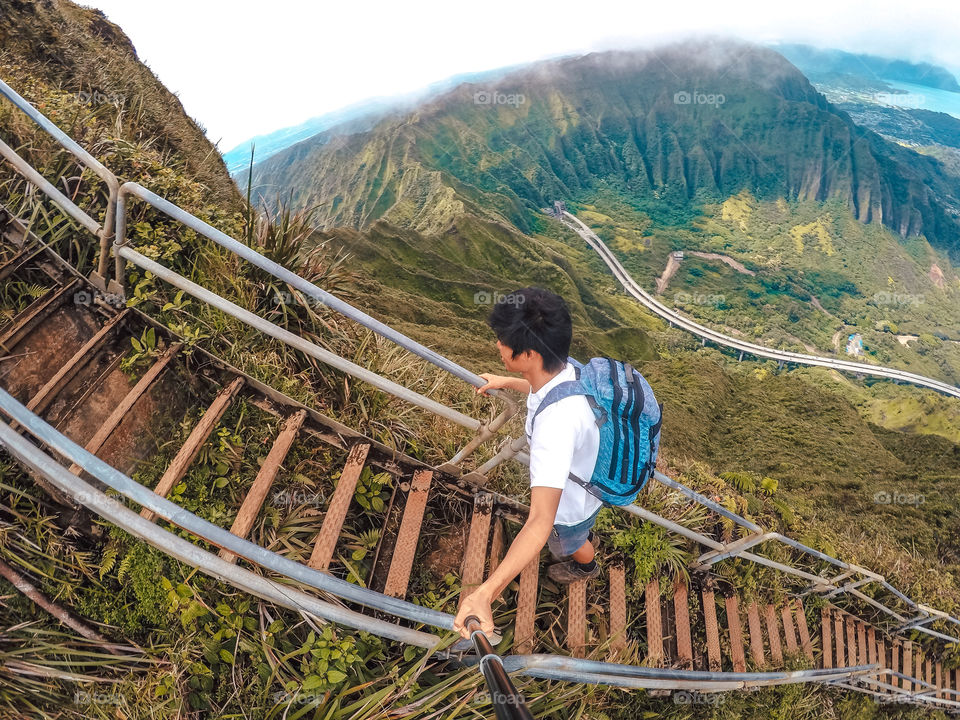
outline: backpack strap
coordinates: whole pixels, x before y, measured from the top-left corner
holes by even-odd
[[[576,380],[564,381],[551,389],[541,402],[531,421],[531,427],[542,410],[560,400],[573,395],[583,395],[587,400],[595,416],[595,421],[598,427],[603,425],[606,419],[596,402],[595,398],[581,386],[580,379],[582,364],[571,357],[567,361],[574,368]]]
[[[653,451],[654,440],[659,433],[663,422],[663,403],[658,403],[660,413],[657,422],[649,428],[649,458],[644,470],[644,475],[648,480],[652,475],[655,469],[656,458]]]
[[[613,507],[613,505],[605,500],[602,496],[599,488],[592,483],[585,481],[570,471],[568,478],[583,488],[587,492],[601,501],[604,506]]]

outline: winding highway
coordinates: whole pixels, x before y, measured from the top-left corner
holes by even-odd
[[[840,359],[773,349],[725,335],[695,322],[678,312],[664,305],[643,289],[631,276],[601,239],[586,224],[565,210],[559,219],[578,234],[604,261],[627,292],[654,313],[671,323],[703,339],[758,357],[803,365],[823,367],[850,373],[881,377],[932,389],[960,399],[960,388],[950,384],[903,370],[848,361]]]

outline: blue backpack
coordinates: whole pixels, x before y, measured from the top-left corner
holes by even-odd
[[[557,401],[573,395],[584,395],[595,415],[600,432],[599,452],[591,478],[586,482],[571,473],[570,478],[609,505],[627,505],[632,503],[653,473],[658,452],[662,419],[662,404],[657,403],[650,385],[630,364],[606,358],[593,358],[585,365],[569,357],[568,362],[575,367],[577,379],[560,383],[549,391],[534,415],[531,427],[542,410]]]

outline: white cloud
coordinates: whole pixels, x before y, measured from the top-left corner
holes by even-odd
[[[640,44],[691,34],[720,34],[758,41],[800,42],[960,67],[960,16],[952,0],[913,0],[908,13],[901,0],[876,0],[869,5],[841,0],[815,0],[781,5],[753,0],[647,3],[640,0],[534,0],[488,0],[470,5],[439,1],[316,3],[276,0],[272,2],[168,0],[161,4],[112,0],[87,0],[124,29],[145,61],[225,151],[253,135],[275,130],[368,97],[408,92],[454,74],[494,68],[561,54]]]

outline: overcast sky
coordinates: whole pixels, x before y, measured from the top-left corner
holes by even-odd
[[[161,4],[124,0],[88,0],[127,32],[139,54],[224,152],[243,141],[369,97],[402,94],[455,74],[495,68],[562,54],[650,44],[682,36],[701,34],[729,35],[759,42],[797,42],[943,64],[957,74],[960,68],[960,13],[955,0],[875,0],[868,4],[854,0],[817,0],[780,4],[766,0],[736,0],[699,2],[626,0],[485,0],[471,4],[433,0],[320,3],[279,0],[252,2],[245,0],[166,0]]]

